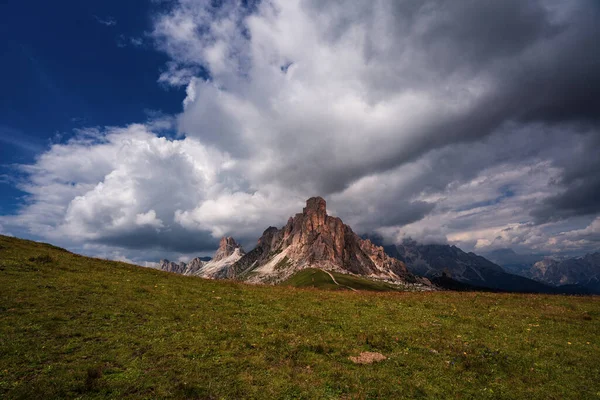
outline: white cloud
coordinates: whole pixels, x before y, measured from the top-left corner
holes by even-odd
[[[143,45],[143,39],[140,37],[130,37],[129,40],[132,46],[133,45],[135,47],[139,47]]]
[[[111,16],[107,16],[103,18],[96,15],[94,15],[94,19],[100,24],[109,27],[114,26],[118,23],[117,22],[115,18]]]
[[[156,213],[154,210],[150,210],[146,213],[138,213],[136,216],[135,222],[138,226],[148,225],[152,226],[156,228],[162,228],[164,225],[162,221],[156,217]]]
[[[207,200],[191,211],[177,211],[174,220],[186,228],[210,231],[214,237],[220,237],[233,233],[242,237],[255,237],[270,225],[281,225],[287,218],[295,213],[304,206],[304,200],[299,197],[294,198],[285,193],[281,193],[279,188],[264,187],[261,191],[252,193],[240,192],[219,194],[216,198]]]
[[[188,86],[194,78],[197,73],[197,68],[181,66],[174,62],[168,62],[166,68],[160,75],[158,81],[159,83],[168,85],[176,87],[187,86],[192,90],[194,86]]]
[[[176,211],[191,209],[213,192],[221,179],[235,181],[234,175],[228,179],[227,175],[235,165],[227,154],[207,147],[194,139],[170,140],[156,136],[143,125],[132,125],[125,128],[110,128],[100,134],[97,130],[83,132],[76,138],[64,144],[54,144],[48,152],[39,156],[35,164],[22,167],[30,178],[21,185],[21,189],[29,193],[28,205],[16,216],[7,220],[27,226],[31,231],[43,236],[58,239],[64,236],[81,240],[100,240],[108,236],[132,232],[141,227],[149,226],[158,230],[168,230]]]

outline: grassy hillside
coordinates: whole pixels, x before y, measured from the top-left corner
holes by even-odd
[[[600,298],[482,293],[385,293],[317,290],[286,287],[250,286],[238,283],[209,281],[78,256],[49,246],[0,236],[0,398],[258,398],[273,399],[318,398],[345,399],[390,398],[565,399],[600,398]],[[364,351],[380,352],[388,359],[371,365],[356,365],[348,358]]]
[[[311,269],[313,268],[299,271],[281,284],[301,288],[315,288],[329,290],[361,290],[385,292],[386,291],[400,291],[402,288],[396,285],[389,284],[346,274],[331,272],[337,283],[337,285],[327,273],[319,269]]]

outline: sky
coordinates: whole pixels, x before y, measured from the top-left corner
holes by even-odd
[[[0,4],[1,63],[0,74],[0,233],[50,242],[84,254],[145,264],[164,258],[183,260],[213,253],[221,236],[234,236],[248,251],[268,226],[282,226],[312,195],[326,198],[329,213],[340,217],[359,234],[377,234],[390,244],[409,238],[425,243],[445,243],[482,254],[503,247],[523,253],[577,255],[600,250],[600,123],[600,4],[595,0],[370,1],[262,0],[231,1],[175,0],[24,2],[9,0]]]

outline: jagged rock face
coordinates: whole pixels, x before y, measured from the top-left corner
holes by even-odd
[[[180,263],[171,262],[167,260],[161,260],[159,266],[161,270],[186,275],[200,276],[206,278],[221,278],[226,276],[226,272],[229,267],[240,259],[245,253],[241,246],[231,237],[225,237],[221,239],[219,247],[214,256],[210,261],[204,261],[198,257],[193,259],[187,264],[182,262]]]
[[[164,271],[182,274],[185,272],[186,268],[186,264],[182,262],[181,263],[177,263],[169,261],[169,260],[164,259],[159,261],[159,268]]]
[[[197,275],[202,269],[205,265],[207,263],[198,257],[193,259],[187,264],[184,274],[187,275]]]
[[[220,241],[219,247],[211,261],[219,261],[228,257],[232,255],[235,251],[237,249],[241,247],[232,237],[223,237]]]
[[[212,260],[206,263],[205,264],[200,272],[195,275],[207,278],[219,279],[226,278],[228,269],[241,258],[246,254],[243,249],[232,237],[225,237],[221,239],[219,248]]]
[[[282,229],[270,227],[264,232],[255,249],[242,258],[230,268],[226,275],[230,278],[235,277],[251,281],[268,282],[276,282],[284,279],[300,269],[312,267],[396,280],[415,281],[414,276],[409,273],[403,263],[386,255],[382,247],[376,246],[368,240],[363,240],[338,218],[327,215],[325,199],[319,197],[309,198],[303,212],[291,217]]]

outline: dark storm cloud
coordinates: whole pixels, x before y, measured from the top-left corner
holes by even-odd
[[[369,2],[308,2],[305,7],[321,24],[327,39],[335,43],[357,24],[366,26],[367,38],[364,48],[365,58],[373,67],[364,79],[369,85],[368,95],[373,103],[385,102],[399,92],[413,90],[436,93],[451,103],[454,96],[458,99],[468,83],[479,79],[490,89],[459,113],[440,112],[429,117],[403,146],[396,146],[394,136],[401,137],[406,132],[391,129],[377,157],[365,157],[349,163],[339,163],[337,158],[327,157],[319,150],[306,154],[299,151],[297,161],[292,151],[292,141],[287,140],[280,146],[290,154],[290,168],[279,169],[270,179],[297,183],[309,176],[319,193],[327,194],[339,192],[363,176],[386,171],[417,159],[429,151],[457,143],[478,141],[496,131],[508,122],[556,124],[586,122],[597,130],[600,119],[600,55],[597,44],[600,33],[598,2],[582,1],[565,4],[556,3],[552,13],[543,1],[510,0],[469,2],[421,1],[394,2],[389,16],[393,45],[382,49],[377,41],[382,38],[377,30],[380,19]],[[301,139],[303,128],[294,136]],[[323,148],[335,147],[333,141]],[[325,134],[321,143],[329,142]],[[415,56],[407,61],[409,52]]]
[[[385,193],[381,193],[380,198],[358,198],[338,205],[335,209],[338,215],[347,223],[351,223],[351,227],[359,234],[370,233],[377,228],[383,227],[409,224],[420,220],[426,215],[433,210],[435,204],[422,201],[411,201]],[[335,206],[336,202],[331,202]]]
[[[537,223],[560,220],[575,216],[593,215],[600,213],[600,136],[595,128],[591,128],[593,132],[585,136],[578,134],[573,134],[571,140],[581,143],[576,151],[569,153],[569,157],[562,158],[556,162],[562,167],[563,172],[555,184],[562,189],[561,193],[547,199],[540,205],[532,210],[532,215]]]
[[[140,229],[130,232],[120,232],[90,241],[90,243],[94,243],[136,250],[159,250],[167,252],[187,253],[212,251],[218,247],[218,240],[211,236],[210,232],[196,231],[192,232],[177,228],[167,231],[158,231],[149,227],[148,229]]]

